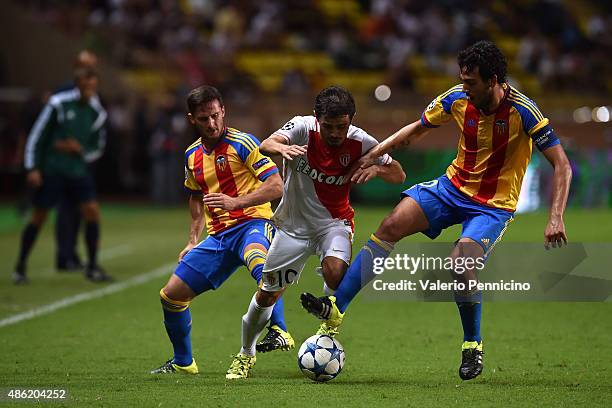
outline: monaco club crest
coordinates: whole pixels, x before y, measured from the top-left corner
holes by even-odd
[[[216,159],[215,158],[216,165],[219,169],[219,170],[223,172],[225,169],[227,165],[227,160],[225,156],[223,155],[218,155]]]
[[[339,156],[339,160],[341,164],[345,167],[349,165],[351,157],[349,153],[344,153]]]

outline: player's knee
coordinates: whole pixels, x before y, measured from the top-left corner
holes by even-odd
[[[32,224],[39,228],[44,224],[47,218],[48,212],[47,210],[38,208],[35,208],[33,212],[32,211],[31,222]]]
[[[261,244],[251,244],[245,248],[243,259],[244,263],[247,267],[255,279],[259,280],[260,276],[253,275],[254,272],[258,266],[263,266],[266,260],[267,252],[267,248]]]
[[[345,262],[339,259],[331,261],[327,257],[322,263],[324,279],[328,287],[333,290],[336,290],[346,271],[348,266]]]
[[[180,302],[187,302],[192,300],[196,295],[194,291],[181,279],[175,274],[171,276],[171,277],[167,283],[160,292],[160,296],[164,297],[164,295],[170,299]]]
[[[98,204],[94,201],[95,202],[90,202],[85,204],[82,206],[82,210],[83,218],[84,218],[86,222],[98,222],[100,217],[99,208]]]
[[[186,310],[190,305],[192,299],[176,299],[181,297],[164,287],[160,291],[160,299],[163,309],[172,312],[182,312]]]
[[[391,242],[397,242],[403,238],[402,225],[402,221],[393,213],[387,216],[383,221],[375,233],[376,237],[384,241]]]
[[[484,250],[480,245],[470,238],[461,238],[456,244],[450,256],[453,261],[453,271],[451,272],[454,278],[461,282],[468,284],[469,282],[477,280],[477,271],[482,269],[484,266]]]
[[[256,295],[256,301],[259,306],[264,307],[269,307],[274,305],[278,299],[282,296],[282,291],[272,292],[267,291],[259,289]]]

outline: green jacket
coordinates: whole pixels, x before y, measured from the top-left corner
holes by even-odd
[[[30,132],[26,145],[24,163],[27,170],[37,169],[43,173],[71,177],[80,177],[86,175],[88,171],[87,163],[95,161],[102,155],[106,141],[105,125],[107,114],[101,104],[97,95],[85,102],[81,101],[79,88],[74,88],[54,94],[39,115]],[[54,145],[57,140],[73,137],[81,144],[84,152],[80,155],[65,153],[57,150]]]

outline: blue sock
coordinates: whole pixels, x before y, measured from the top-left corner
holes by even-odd
[[[164,318],[164,322],[167,333],[173,346],[174,352],[173,362],[180,366],[187,366],[191,364],[193,360],[190,336],[192,318],[191,320],[190,310],[188,306],[189,302],[180,302],[174,301],[163,295],[161,299],[163,308]],[[185,308],[181,312],[177,310]]]
[[[338,287],[335,293],[337,307],[339,308],[340,312],[344,313],[349,304],[359,291],[363,287],[375,277],[373,261],[374,258],[387,258],[393,248],[393,244],[379,239],[372,234],[367,242],[354,259]]]
[[[464,333],[464,341],[477,342],[481,342],[480,326],[482,310],[482,292],[477,292],[476,297],[480,299],[476,302],[456,302],[457,304],[460,315]]]
[[[287,331],[286,324],[284,318],[284,308],[283,299],[281,296],[276,302],[273,309],[270,321],[270,325],[276,325],[283,330]]]

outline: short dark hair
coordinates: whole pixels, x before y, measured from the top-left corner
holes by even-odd
[[[331,117],[337,117],[345,115],[348,115],[351,121],[356,111],[355,102],[353,97],[348,90],[339,86],[331,86],[324,89],[316,96],[315,100],[314,109],[316,117],[320,118],[324,116]]]
[[[490,80],[495,74],[497,77],[497,82],[502,83],[506,82],[507,64],[506,58],[496,45],[489,41],[479,41],[459,53],[457,59],[460,69],[466,68],[468,72],[478,66],[480,75],[485,80]]]
[[[205,85],[194,89],[190,91],[187,97],[187,106],[190,113],[194,114],[198,106],[217,100],[218,100],[222,108],[224,106],[223,101],[221,94],[214,86]]]

